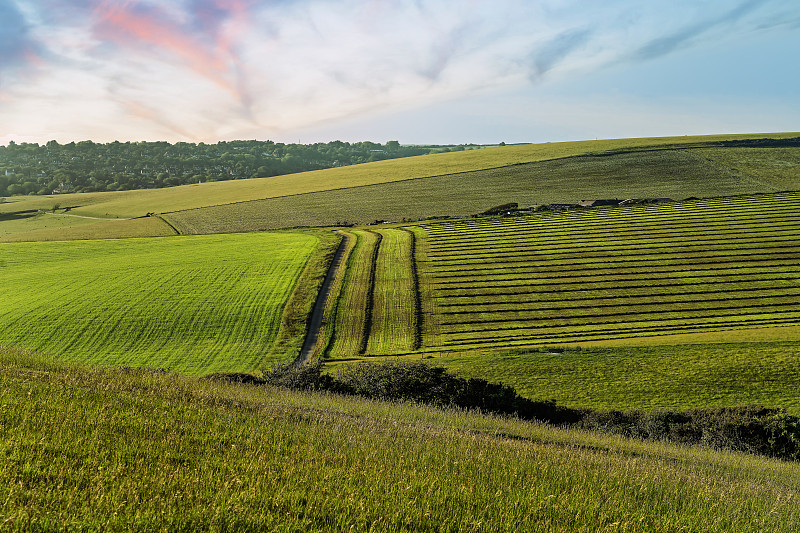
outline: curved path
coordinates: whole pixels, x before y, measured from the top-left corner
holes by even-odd
[[[294,361],[293,365],[298,366],[309,362],[314,354],[314,349],[317,342],[325,310],[333,281],[339,273],[344,254],[352,237],[344,233],[340,233],[342,238],[332,260],[325,278],[319,292],[311,314],[310,324],[302,347],[298,356]]]

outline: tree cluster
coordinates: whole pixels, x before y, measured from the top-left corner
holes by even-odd
[[[7,146],[0,146],[0,196],[107,191],[158,188],[211,181],[266,177],[368,162],[477,147],[473,145],[451,146],[405,146],[396,141],[380,144],[366,141],[355,143],[337,141],[304,145],[251,140],[223,142],[212,144],[179,142],[174,144],[163,142],[129,142],[95,143],[91,141],[63,144],[52,141],[45,144],[12,142]]]

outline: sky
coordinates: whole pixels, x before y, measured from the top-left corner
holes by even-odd
[[[674,135],[800,131],[800,71],[796,59],[800,46],[800,3],[796,0],[126,0],[0,0],[0,146],[13,142],[127,141],[212,142],[239,139],[270,139],[277,142],[376,141],[398,140],[405,144],[487,144]]]

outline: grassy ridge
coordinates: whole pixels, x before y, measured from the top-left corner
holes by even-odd
[[[601,157],[574,157],[482,170],[327,191],[170,213],[167,217],[184,233],[208,233],[229,231],[233,229],[256,230],[307,225],[335,225],[343,222],[366,223],[379,219],[396,221],[434,216],[466,216],[513,200],[523,206],[552,203],[567,203],[604,198],[675,198],[721,196],[777,191],[789,188],[784,181],[774,185],[764,176],[751,179],[749,175],[684,150],[664,150],[647,152],[620,153]],[[800,155],[800,148],[775,149],[778,153],[789,150]],[[725,147],[721,152],[734,149]]]
[[[736,454],[643,443],[470,414],[339,397],[279,392],[272,389],[226,385],[176,376],[69,367],[0,348],[0,400],[4,438],[0,440],[0,518],[8,529],[144,530],[149,529],[287,530],[478,531],[518,530],[531,531],[796,531],[800,524],[799,465]]]
[[[462,152],[430,155],[268,178],[216,182],[161,189],[65,195],[30,198],[14,198],[5,205],[0,204],[0,213],[26,209],[51,209],[56,202],[64,206],[73,206],[76,214],[104,217],[131,217],[142,216],[149,212],[163,212],[198,208],[251,200],[327,191],[343,188],[372,185],[410,179],[482,170],[552,159],[624,150],[637,149],[694,147],[725,140],[761,138],[783,138],[796,137],[797,133],[782,133],[659,138],[623,139],[510,146]]]
[[[266,363],[284,323],[284,309],[308,260],[321,239],[311,234],[246,234],[238,235],[44,243],[9,243],[0,245],[0,268],[3,278],[0,318],[0,343],[36,349],[68,358],[98,363],[171,368],[196,374],[217,370],[253,370]],[[289,357],[303,331],[294,331],[282,346]],[[308,309],[300,305],[303,325]]]

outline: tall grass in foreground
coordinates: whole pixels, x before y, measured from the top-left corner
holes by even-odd
[[[740,455],[635,442],[467,413],[330,396],[281,392],[263,387],[238,386],[155,373],[73,367],[17,351],[0,349],[0,529],[126,530],[191,529],[289,531],[796,531],[800,525],[799,465]]]

